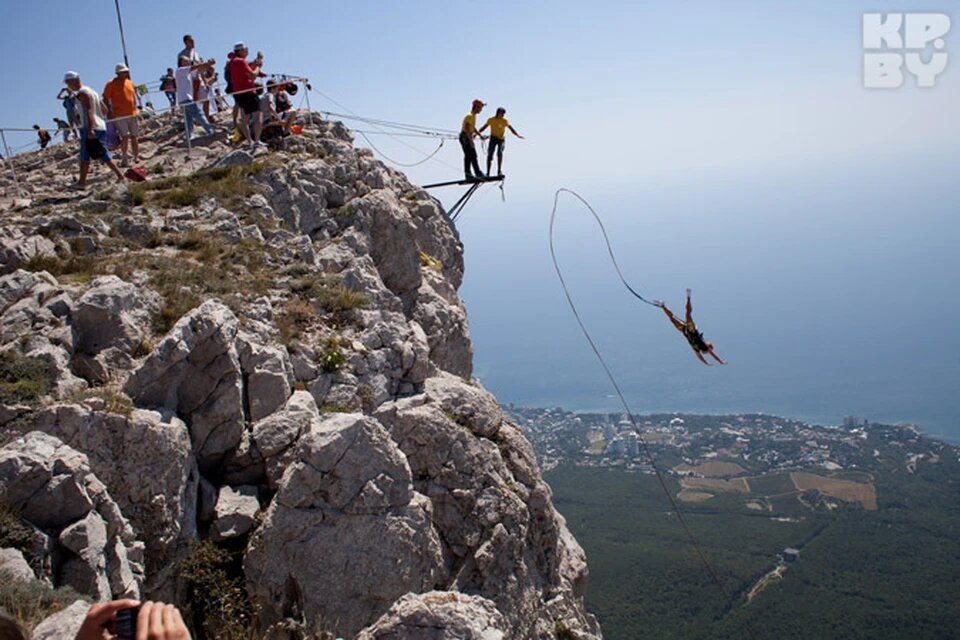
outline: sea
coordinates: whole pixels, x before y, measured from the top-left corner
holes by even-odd
[[[786,175],[730,176],[699,180],[694,184],[579,185],[578,192],[594,206],[609,231],[613,249],[628,282],[646,297],[662,299],[677,313],[682,314],[686,287],[693,290],[694,319],[728,366],[703,366],[660,310],[636,301],[618,281],[596,223],[574,199],[561,195],[554,237],[558,260],[584,324],[634,412],[767,413],[826,425],[839,424],[846,415],[883,423],[913,423],[930,436],[960,444],[960,192],[955,157],[925,163],[827,166]],[[474,375],[504,403],[582,411],[622,411],[611,383],[576,322],[550,260],[548,230],[554,191],[556,185],[510,191],[471,203],[456,224],[465,248],[465,279],[460,293],[466,304],[474,346]]]

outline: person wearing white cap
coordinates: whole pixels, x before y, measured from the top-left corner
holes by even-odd
[[[233,47],[234,56],[228,64],[228,71],[230,75],[230,84],[234,94],[234,101],[242,109],[243,114],[239,121],[240,127],[245,139],[254,148],[260,144],[260,136],[263,124],[263,114],[260,107],[260,102],[256,94],[255,79],[267,76],[261,71],[263,60],[263,55],[260,51],[251,65],[246,59],[249,52],[244,42],[237,42]],[[248,119],[253,118],[254,126],[251,134]]]
[[[134,162],[139,162],[138,123],[137,103],[139,102],[139,96],[131,79],[129,69],[123,64],[117,64],[115,68],[116,77],[107,83],[103,91],[102,96],[108,107],[107,115],[113,122],[117,132],[121,139],[121,166],[127,166],[128,146],[132,150]]]
[[[82,190],[86,189],[87,177],[91,158],[100,160],[112,170],[122,185],[124,181],[123,175],[113,162],[109,152],[106,148],[106,125],[103,113],[103,105],[99,95],[91,88],[82,84],[79,75],[74,71],[68,71],[64,76],[64,82],[76,97],[80,114],[81,131],[80,136],[80,158],[79,177],[76,187]]]

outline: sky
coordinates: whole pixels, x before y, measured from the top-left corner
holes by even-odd
[[[960,389],[960,313],[956,167],[960,158],[960,12],[954,2],[730,0],[675,2],[272,2],[125,2],[121,4],[133,80],[154,81],[172,64],[184,33],[194,34],[200,54],[221,60],[237,39],[264,53],[266,71],[309,76],[312,108],[457,130],[474,97],[489,103],[480,120],[500,105],[525,140],[507,139],[504,191],[487,185],[475,197],[457,225],[465,246],[467,272],[463,289],[475,342],[477,375],[504,401],[608,407],[606,384],[575,325],[550,267],[546,231],[554,190],[567,186],[589,199],[605,219],[628,278],[648,295],[680,307],[685,286],[694,287],[699,323],[733,364],[707,371],[655,311],[639,310],[618,289],[591,221],[569,201],[562,205],[557,248],[587,315],[639,409],[720,411],[737,408],[786,412],[827,420],[846,410],[889,419],[922,421],[933,429],[960,435],[960,411],[945,401]],[[65,70],[72,69],[99,91],[122,59],[113,1],[73,3],[38,0],[7,7],[8,32],[0,42],[5,78],[17,97],[0,102],[0,127],[26,127],[61,114],[55,97]],[[945,12],[954,20],[943,47],[952,58],[934,88],[919,89],[911,78],[895,90],[864,89],[861,23],[864,12]],[[419,166],[402,169],[419,184],[458,178],[462,157],[455,141],[446,142],[431,161],[435,141],[372,136],[382,160]],[[462,192],[449,188],[435,192],[448,205]],[[29,135],[8,134],[12,146],[29,142]]]

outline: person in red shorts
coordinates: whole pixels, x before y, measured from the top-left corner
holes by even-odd
[[[254,148],[260,144],[260,139],[263,123],[263,115],[260,109],[260,102],[255,92],[255,79],[267,76],[261,70],[263,62],[263,55],[260,51],[252,64],[247,62],[248,49],[243,42],[237,42],[233,49],[235,55],[228,65],[228,71],[230,75],[230,83],[234,93],[234,100],[243,112],[239,122],[245,140]],[[248,120],[251,116],[254,121],[252,136]]]

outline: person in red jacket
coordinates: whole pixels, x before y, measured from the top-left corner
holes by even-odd
[[[233,48],[235,56],[228,64],[228,71],[230,75],[230,84],[234,94],[234,100],[243,112],[239,123],[245,139],[253,147],[260,145],[260,136],[263,124],[263,115],[260,109],[260,102],[256,94],[255,80],[266,75],[261,70],[263,62],[263,55],[260,51],[252,63],[247,62],[248,49],[243,42],[237,42]],[[255,120],[252,135],[250,129],[248,120],[251,116]]]
[[[685,321],[680,321],[666,306],[661,300],[653,302],[662,309],[670,320],[674,327],[684,335],[699,360],[704,364],[710,366],[702,354],[708,354],[721,364],[727,364],[713,352],[713,344],[704,340],[703,334],[697,328],[692,317],[691,289],[687,289],[686,310]]]

